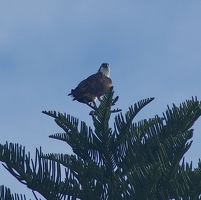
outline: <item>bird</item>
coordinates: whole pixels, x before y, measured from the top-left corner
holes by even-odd
[[[102,63],[97,73],[93,74],[79,83],[76,88],[71,90],[71,92],[67,95],[73,97],[73,101],[76,100],[79,102],[84,103],[93,108],[97,108],[96,102],[97,98],[100,102],[101,101],[100,97],[105,93],[107,89],[109,89],[112,85],[112,81],[110,78],[110,67],[108,63]],[[90,104],[93,103],[93,106]]]

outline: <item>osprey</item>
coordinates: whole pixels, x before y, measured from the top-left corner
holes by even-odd
[[[112,80],[109,78],[110,74],[110,68],[108,63],[103,63],[100,67],[97,73],[90,76],[86,79],[80,82],[76,88],[71,90],[71,93],[68,94],[69,97],[71,95],[73,98],[73,100],[77,100],[78,102],[85,103],[91,107],[90,102],[92,102],[95,108],[97,107],[95,102],[96,102],[97,97],[100,102],[100,97],[105,93],[108,88],[112,86]]]

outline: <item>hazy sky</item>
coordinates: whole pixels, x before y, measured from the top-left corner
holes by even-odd
[[[185,1],[181,0],[175,1],[164,0],[144,1],[143,0],[131,1],[112,0],[108,1],[95,1],[91,0],[83,1],[62,0],[58,1],[37,0],[33,1],[18,0],[20,1],[0,1],[0,89],[1,93],[0,104],[0,143],[4,144],[7,141],[21,144],[26,146],[27,151],[30,151],[34,159],[35,149],[41,146],[44,152],[70,152],[70,148],[62,142],[47,138],[51,134],[62,132],[51,118],[41,113],[42,110],[54,110],[67,113],[86,121],[90,126],[91,120],[89,114],[90,108],[83,104],[73,101],[67,95],[80,81],[97,71],[102,62],[108,62],[111,67],[111,74],[115,92],[120,98],[116,106],[123,109],[123,113],[127,111],[128,107],[141,99],[154,96],[155,100],[143,109],[136,120],[152,117],[156,114],[160,115],[166,110],[167,105],[178,104],[196,95],[201,101],[200,87],[201,81],[201,1]],[[187,161],[192,161],[195,166],[201,156],[200,142],[201,138],[201,118],[194,126],[195,130],[192,147],[185,156]],[[0,165],[0,185],[4,184],[12,189],[12,192],[26,193],[29,197],[33,198],[26,188],[16,181],[4,168]]]

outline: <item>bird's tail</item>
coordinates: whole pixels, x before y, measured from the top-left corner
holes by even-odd
[[[68,96],[72,96],[73,98],[73,100],[79,100],[83,95],[83,91],[82,91],[78,88],[76,88],[74,89],[71,90],[71,93],[68,94]]]

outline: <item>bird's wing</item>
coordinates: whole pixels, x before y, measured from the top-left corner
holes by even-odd
[[[90,93],[95,94],[98,86],[98,84],[100,80],[100,75],[101,74],[98,73],[94,74],[90,76],[86,79],[82,81],[78,84],[79,89],[80,89],[86,93]]]
[[[94,95],[98,96],[103,94],[107,88],[111,86],[112,84],[112,82],[110,78],[104,76],[102,73],[99,72],[90,76],[86,79],[79,83],[78,87],[83,91],[86,93],[94,94]]]

